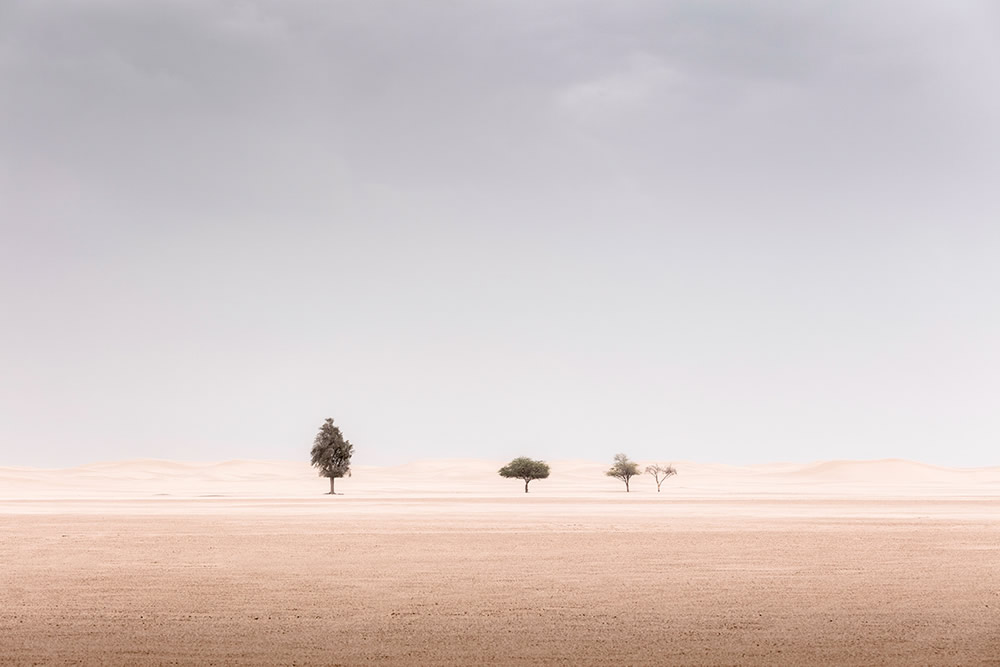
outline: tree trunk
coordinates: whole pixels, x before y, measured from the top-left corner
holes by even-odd
[[[335,495],[334,486],[335,482],[335,478],[331,476],[329,479],[330,479],[330,490],[329,495]]]
[[[525,480],[525,493],[528,493],[528,484],[530,480]]]
[[[627,494],[629,491],[629,479],[625,479],[626,489]]]
[[[658,482],[657,484],[657,488],[658,494],[661,490],[660,486],[661,482]]]

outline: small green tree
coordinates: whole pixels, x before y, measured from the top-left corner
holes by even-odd
[[[354,449],[352,444],[344,438],[339,428],[335,426],[332,418],[327,418],[315,438],[311,453],[311,465],[319,469],[319,476],[330,478],[330,495],[335,495],[334,486],[335,479],[350,475],[350,462]]]
[[[677,470],[671,465],[664,465],[657,463],[646,467],[645,472],[653,476],[657,485],[657,491],[660,492],[662,482],[672,476],[677,474]]]
[[[629,482],[632,477],[640,474],[638,463],[632,461],[623,453],[615,454],[613,466],[606,472],[606,476],[617,478],[623,481],[626,487],[626,492],[629,492]]]
[[[535,479],[543,479],[549,477],[550,469],[547,463],[525,457],[519,457],[514,459],[508,464],[499,470],[499,476],[506,478],[514,478],[523,480],[525,484],[524,489],[527,494],[529,482]]]

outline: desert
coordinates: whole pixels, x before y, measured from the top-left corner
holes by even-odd
[[[377,665],[394,666],[891,665],[1000,665],[1000,3],[996,0],[893,2],[310,0],[0,0],[0,665]]]
[[[0,582],[0,661],[4,664],[435,664],[731,665],[743,664],[1000,664],[1000,468],[945,468],[898,460],[736,466],[676,462],[679,472],[658,494],[651,479],[636,479],[629,494],[594,461],[552,461],[552,478],[535,481],[526,495],[518,482],[497,477],[498,461],[454,458],[387,467],[359,466],[338,486],[343,495],[325,496],[324,480],[304,463],[263,461],[204,463],[143,460],[95,464],[68,469],[0,468]]]

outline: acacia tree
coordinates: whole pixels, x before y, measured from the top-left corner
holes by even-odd
[[[332,418],[327,418],[315,438],[311,453],[311,465],[319,469],[319,476],[330,478],[330,488],[329,495],[335,495],[334,486],[335,479],[350,475],[350,462],[354,449],[352,444],[344,438],[339,428],[335,426]]]
[[[514,478],[523,480],[525,484],[524,489],[527,494],[529,482],[535,479],[543,479],[548,477],[550,472],[549,465],[543,461],[533,460],[527,457],[517,457],[499,470],[499,476],[506,478]]]
[[[638,463],[632,461],[623,453],[615,454],[613,466],[605,473],[608,477],[613,477],[624,481],[626,488],[626,492],[629,492],[629,482],[632,477],[640,474]]]
[[[677,470],[671,465],[663,465],[658,463],[656,464],[650,465],[645,468],[645,473],[652,475],[656,481],[657,491],[660,492],[662,482],[672,476],[677,474]]]

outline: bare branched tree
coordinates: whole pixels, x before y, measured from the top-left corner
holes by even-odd
[[[660,492],[662,482],[672,476],[677,474],[677,470],[671,465],[664,465],[657,463],[646,467],[645,472],[653,476],[656,481],[657,491]]]

